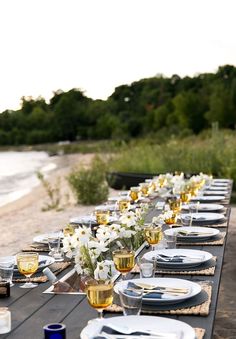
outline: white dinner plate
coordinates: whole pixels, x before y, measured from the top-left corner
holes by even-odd
[[[153,258],[157,258],[157,256],[161,254],[169,256],[186,256],[186,259],[182,262],[166,262],[158,261],[157,259],[157,266],[165,268],[189,268],[198,266],[211,259],[212,258],[212,254],[208,252],[200,250],[184,249],[181,248],[177,249],[163,249],[152,251],[150,251],[144,254],[143,258],[147,260],[148,261],[153,261]],[[189,260],[187,258],[193,258]]]
[[[206,213],[196,213],[188,214],[190,213],[182,214],[181,215],[181,220],[189,220],[192,216],[192,221],[196,223],[198,223],[198,222],[202,224],[203,223],[218,221],[222,221],[226,218],[225,217],[223,214],[219,213],[210,213],[204,212]]]
[[[216,229],[207,227],[200,227],[190,226],[192,227],[186,226],[188,227],[180,227],[176,229],[172,228],[165,231],[163,232],[167,235],[172,235],[177,234],[177,236],[181,241],[181,239],[188,240],[186,239],[193,240],[204,240],[209,239],[217,235],[220,231]],[[189,235],[180,234],[178,233],[182,231],[185,232],[189,232]],[[194,235],[194,232],[199,233]]]
[[[152,316],[135,316],[131,315],[126,317],[123,316],[113,317],[92,322],[85,327],[82,331],[80,335],[81,339],[93,339],[93,337],[98,336],[103,326],[119,326],[119,328],[127,328],[134,329],[134,331],[139,331],[150,330],[154,332],[169,333],[169,332],[177,334],[177,339],[195,339],[195,330],[189,325],[184,322],[178,320],[160,317]]]
[[[93,224],[97,224],[95,216],[84,216],[80,217],[74,217],[70,219],[70,223],[75,224],[82,224],[86,225]],[[117,217],[109,216],[109,223],[113,223],[117,221],[118,220]]]
[[[216,190],[218,191],[214,190],[205,190],[203,193],[204,195],[209,196],[217,196],[223,194],[227,194],[227,193],[226,191]]]
[[[52,257],[45,255],[39,255],[39,266],[37,272],[43,271],[42,270],[55,262],[55,259]],[[14,272],[20,274],[18,270],[18,268],[14,268]],[[16,261],[16,256],[15,258],[15,263]]]
[[[63,233],[59,231],[60,232],[57,232],[47,233],[36,236],[33,238],[33,242],[39,243],[42,244],[48,244],[48,237],[51,236],[56,236],[56,237],[60,235],[62,239],[63,237]]]
[[[221,201],[225,199],[225,196],[221,195],[216,195],[218,196],[199,196],[193,197],[192,196],[191,201],[202,201],[204,202],[207,201],[205,202],[210,201]]]
[[[221,178],[223,179],[213,179],[213,183],[227,183],[227,184],[231,181],[229,179],[225,179]]]
[[[224,209],[224,206],[219,204],[215,204],[211,203],[212,204],[203,203],[199,203],[198,206],[198,210],[199,212],[210,211],[219,211]],[[182,208],[184,210],[189,210],[189,205],[191,205],[191,203],[189,204],[183,205]]]
[[[168,305],[179,303],[183,301],[191,298],[195,296],[201,292],[201,286],[198,284],[189,280],[173,278],[161,278],[144,278],[128,280],[121,281],[117,283],[114,287],[115,293],[119,294],[119,290],[127,288],[128,283],[131,282],[135,284],[143,283],[144,284],[158,286],[162,287],[185,288],[188,290],[188,293],[176,296],[171,295],[167,294],[164,294],[162,299],[153,297],[153,298],[143,295],[142,302],[143,304]]]
[[[228,183],[215,182],[217,183],[213,183],[212,182],[211,187],[226,188],[228,189],[229,186]]]
[[[221,191],[227,191],[226,192],[228,191],[228,186],[210,186],[209,189],[211,191],[220,191],[222,192],[219,194],[223,194],[225,193]]]

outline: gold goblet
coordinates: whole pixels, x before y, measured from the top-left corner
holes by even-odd
[[[155,248],[155,244],[156,246],[162,239],[163,238],[162,229],[161,225],[156,225],[158,226],[152,225],[150,225],[144,228],[144,230],[145,238],[148,243],[152,246],[152,250],[156,249]]]
[[[38,253],[33,253],[30,252],[26,253],[19,253],[16,258],[17,260],[17,266],[20,273],[26,276],[27,279],[28,277],[28,282],[27,282],[19,287],[23,288],[33,288],[37,286],[38,286],[38,284],[34,284],[31,282],[30,281],[30,277],[37,271],[38,267]]]
[[[85,284],[85,290],[87,297],[90,306],[97,310],[99,317],[98,319],[103,319],[103,310],[112,304],[113,300],[113,284],[110,280],[106,281],[102,280],[97,280],[91,279],[93,280],[86,281]]]
[[[125,278],[128,272],[130,272],[133,268],[135,264],[135,253],[133,250],[125,249],[120,249],[112,252],[114,264],[116,269],[122,274],[122,279],[125,280]]]

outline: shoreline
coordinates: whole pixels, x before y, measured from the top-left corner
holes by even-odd
[[[33,237],[39,234],[45,233],[57,230],[64,227],[68,223],[70,218],[82,214],[90,213],[94,208],[94,206],[87,206],[77,205],[74,197],[65,178],[74,166],[79,165],[86,165],[90,163],[94,155],[92,154],[73,154],[69,155],[65,155],[52,157],[51,162],[55,162],[57,167],[45,175],[46,180],[49,180],[52,185],[56,182],[57,178],[61,177],[61,183],[60,185],[62,201],[63,204],[68,203],[64,210],[58,212],[54,210],[51,210],[43,212],[42,209],[48,199],[47,194],[41,183],[37,186],[33,187],[29,193],[14,201],[6,204],[0,207],[0,229],[2,233],[0,243],[0,256],[11,255],[19,251],[25,246],[33,242]],[[68,192],[69,196],[69,201],[65,202],[65,196]]]

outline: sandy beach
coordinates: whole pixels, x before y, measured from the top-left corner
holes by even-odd
[[[40,185],[35,188],[27,195],[9,204],[0,207],[0,228],[1,232],[0,243],[0,256],[13,254],[21,250],[26,245],[31,243],[34,236],[39,234],[56,230],[63,228],[68,223],[70,218],[75,216],[82,215],[89,213],[94,209],[94,206],[85,206],[77,205],[75,199],[67,182],[66,177],[74,166],[79,165],[88,165],[93,157],[93,154],[74,154],[70,155],[66,155],[53,157],[50,159],[57,164],[57,168],[50,173],[49,177],[52,184],[56,182],[59,176],[61,180],[60,188],[61,187],[62,204],[64,207],[62,211],[51,210],[43,212],[42,209],[48,201],[48,198],[45,189]],[[68,194],[69,196],[69,201],[64,197]],[[111,189],[111,194],[113,193]]]

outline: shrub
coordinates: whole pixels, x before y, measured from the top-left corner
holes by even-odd
[[[81,167],[83,168],[76,168],[72,170],[67,179],[76,197],[78,203],[81,203],[85,205],[98,204],[108,199],[108,187],[107,183],[105,179],[105,165],[103,161],[99,157],[95,157],[92,162],[91,167],[89,168]]]

